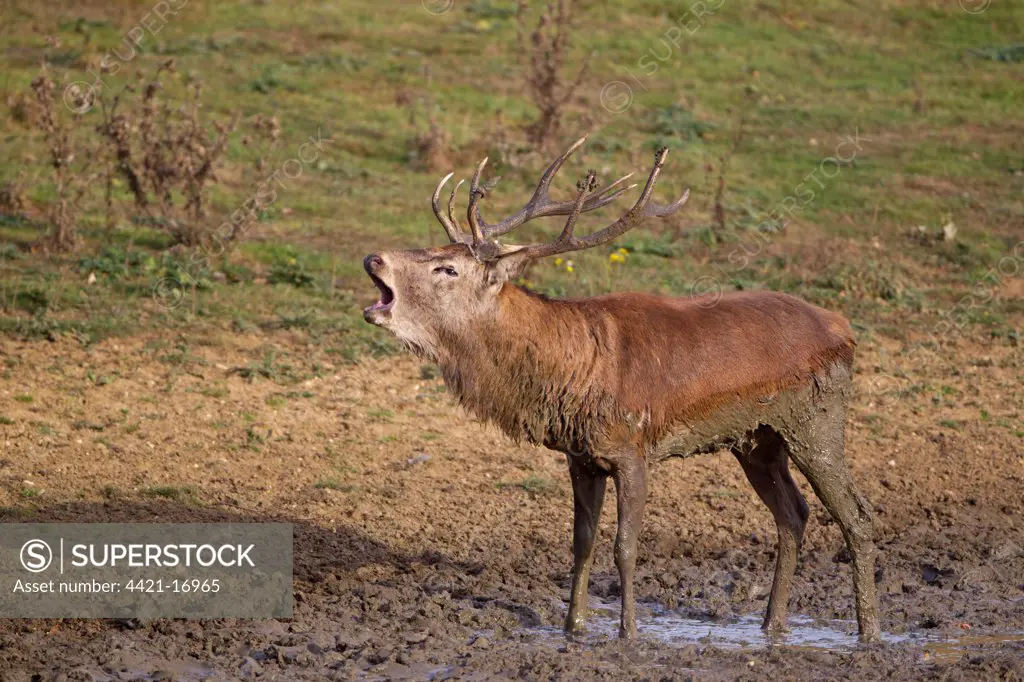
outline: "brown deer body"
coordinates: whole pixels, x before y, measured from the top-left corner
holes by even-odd
[[[546,196],[552,176],[582,140],[550,166],[529,205],[502,223],[487,226],[479,215],[481,163],[473,180],[468,217],[473,237],[463,236],[453,213],[454,191],[445,217],[437,201],[442,184],[434,194],[434,210],[454,242],[450,246],[368,255],[364,265],[381,292],[381,300],[365,311],[366,320],[389,329],[413,351],[440,364],[448,388],[470,412],[499,426],[507,435],[566,453],[574,492],[574,566],[566,630],[577,633],[584,626],[588,577],[607,477],[615,482],[619,516],[614,558],[620,574],[622,602],[620,635],[630,637],[636,633],[633,582],[637,543],[646,499],[648,465],[663,459],[728,449],[736,456],[753,487],[772,512],[778,527],[777,565],[764,627],[777,630],[785,628],[787,598],[809,509],[787,469],[791,458],[839,525],[852,554],[858,623],[862,639],[879,638],[870,508],[854,487],[843,456],[844,424],[854,345],[849,324],[840,316],[786,295],[764,292],[726,294],[720,298],[673,298],[642,294],[616,294],[592,298],[556,300],[536,295],[509,282],[534,258],[593,246],[610,240],[646,218],[674,213],[687,198],[665,207],[648,202],[666,153],[662,149],[639,201],[620,221],[586,238],[572,233],[578,214],[607,204],[629,188],[612,191],[622,180],[595,192],[591,173],[574,202],[552,203]],[[521,247],[498,245],[495,237],[541,215],[569,215],[563,234],[552,244]]]

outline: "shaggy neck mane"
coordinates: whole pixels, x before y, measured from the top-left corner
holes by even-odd
[[[462,406],[481,419],[494,423],[513,439],[583,450],[595,427],[612,421],[615,411],[614,400],[604,377],[594,375],[600,366],[602,330],[579,309],[568,302],[549,299],[507,283],[499,295],[497,314],[491,322],[440,336],[437,357],[447,385]]]

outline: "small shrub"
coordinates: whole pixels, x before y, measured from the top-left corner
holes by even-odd
[[[516,10],[508,6],[495,4],[489,0],[475,0],[466,7],[466,12],[478,20],[486,20],[490,19],[499,20],[504,20],[515,16]]]
[[[23,255],[16,245],[11,243],[0,244],[0,261],[9,261],[21,259]]]
[[[910,287],[904,274],[893,264],[868,261],[862,264],[855,264],[844,263],[832,268],[814,280],[813,285],[841,293],[846,293],[862,299],[878,299],[891,302],[915,302],[916,294]]]
[[[547,494],[554,490],[556,486],[552,480],[533,474],[532,474],[525,479],[519,482],[502,482],[497,484],[498,490],[511,489],[520,489],[532,495]]]
[[[203,83],[196,79],[187,79],[185,101],[177,102],[164,95],[163,75],[175,73],[174,59],[165,62],[149,78],[140,72],[137,82],[123,88],[109,104],[101,99],[103,121],[97,128],[114,159],[113,172],[108,175],[108,204],[111,196],[110,188],[115,174],[123,180],[133,198],[135,207],[158,228],[167,231],[177,243],[189,246],[207,245],[213,237],[213,229],[206,220],[207,185],[214,180],[216,167],[226,152],[229,135],[237,128],[238,114],[229,121],[207,123],[200,115]],[[135,102],[121,110],[121,105],[128,94],[133,94]]]
[[[278,354],[273,350],[267,350],[260,362],[251,362],[245,367],[237,367],[229,371],[229,374],[236,374],[251,383],[258,378],[268,379],[280,383],[293,383],[297,378],[291,365],[278,362]],[[247,413],[242,413],[244,419]]]
[[[307,271],[302,259],[293,257],[273,263],[267,279],[268,283],[275,284],[289,284],[298,288],[312,287],[315,282],[314,276]]]
[[[998,47],[991,47],[979,48],[972,51],[975,55],[988,60],[1010,63],[1017,63],[1024,62],[1024,43],[1019,43],[1011,45]]]
[[[50,308],[50,298],[45,289],[35,287],[26,287],[15,292],[14,297],[14,307],[30,314],[35,315],[44,313]]]
[[[656,112],[651,127],[651,132],[658,136],[652,143],[655,149],[665,146],[672,146],[667,144],[669,140],[677,140],[692,141],[703,138],[707,132],[714,130],[714,125],[702,122],[696,119],[690,111],[678,105],[672,105]]]
[[[99,253],[79,259],[79,270],[83,273],[93,273],[102,274],[112,279],[118,279],[153,271],[157,266],[156,260],[144,252],[133,250],[126,251],[116,246],[109,246]]]

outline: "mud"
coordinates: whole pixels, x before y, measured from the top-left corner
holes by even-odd
[[[406,357],[368,359],[353,367],[326,350],[287,336],[196,334],[191,337],[122,339],[84,348],[70,341],[44,345],[0,341],[0,412],[12,423],[0,425],[0,521],[289,521],[295,524],[295,616],[289,621],[0,621],[0,680],[325,679],[942,679],[1021,679],[1024,675],[1024,450],[1020,436],[1020,352],[979,336],[953,350],[960,372],[920,379],[949,386],[962,400],[937,403],[927,391],[882,406],[866,390],[875,358],[869,345],[862,346],[847,427],[847,456],[856,482],[875,510],[882,644],[857,645],[850,563],[838,529],[800,476],[795,476],[812,509],[790,602],[791,634],[771,639],[756,630],[770,590],[775,548],[775,524],[728,453],[667,462],[653,468],[637,573],[639,643],[628,646],[616,641],[619,583],[611,558],[616,504],[606,501],[590,592],[594,612],[587,634],[570,641],[558,634],[568,600],[572,505],[564,458],[538,448],[512,445],[496,431],[473,423],[451,403],[433,371]],[[233,371],[261,361],[272,346],[279,364],[275,382]],[[153,486],[180,486],[179,499],[152,498]],[[957,419],[958,429],[942,427],[943,419]]]

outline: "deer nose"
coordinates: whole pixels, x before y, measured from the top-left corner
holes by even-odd
[[[378,254],[369,254],[364,259],[364,269],[370,274],[375,274],[377,270],[383,267],[384,263],[382,257]]]

